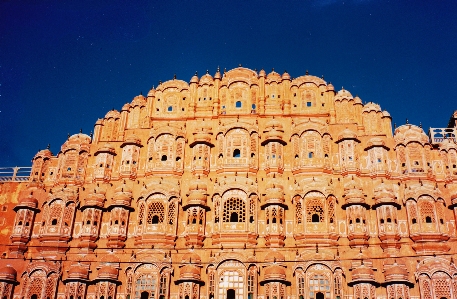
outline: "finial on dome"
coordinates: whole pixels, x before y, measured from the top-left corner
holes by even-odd
[[[257,68],[255,68],[254,71],[257,72]]]
[[[409,124],[408,118],[406,118],[406,124]]]
[[[208,68],[206,71],[206,74],[209,74]]]
[[[218,65],[217,70],[217,72],[220,72],[220,67]]]
[[[176,73],[175,73],[173,77],[174,80],[177,78]]]
[[[82,129],[81,127],[79,133],[82,133]]]
[[[307,71],[306,69],[305,75],[309,75],[308,69]]]
[[[284,70],[284,73],[287,73],[287,70]]]
[[[198,72],[196,70],[195,75],[196,76],[198,76]]]
[[[344,86],[342,86],[342,90],[344,90]]]
[[[140,95],[143,95],[142,92],[143,91],[140,91]]]
[[[50,145],[49,142],[46,148],[47,149],[49,150],[50,149]]]
[[[323,76],[322,74],[321,79],[324,80],[324,75]]]
[[[224,70],[224,74],[227,72],[225,67]]]
[[[240,62],[239,67],[242,67],[242,64]]]
[[[163,83],[161,82],[163,81],[159,80],[159,85]]]
[[[67,138],[70,138],[70,133],[67,133]]]
[[[396,123],[394,123],[394,129],[398,128],[397,127]]]
[[[273,67],[272,70],[273,73],[275,71]]]
[[[420,121],[419,127],[422,128],[422,123]]]

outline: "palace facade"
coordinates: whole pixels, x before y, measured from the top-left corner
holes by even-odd
[[[3,182],[0,186],[0,298],[5,299],[252,299],[402,299],[417,298],[430,299],[457,298],[456,234],[457,200],[457,147],[455,140],[457,112],[452,117],[447,128],[430,130],[428,135],[418,126],[407,123],[393,129],[390,115],[373,102],[366,103],[343,88],[336,92],[332,84],[309,74],[295,78],[286,73],[256,71],[240,67],[232,70],[192,77],[189,83],[175,78],[160,84],[145,96],[139,94],[119,111],[112,110],[96,122],[93,135],[80,134],[70,135],[55,155],[48,149],[39,151],[32,160],[32,168],[28,182]]]

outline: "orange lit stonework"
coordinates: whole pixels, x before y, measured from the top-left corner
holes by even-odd
[[[294,299],[457,298],[456,235],[455,219],[457,211],[457,147],[455,143],[455,113],[446,129],[431,129],[429,136],[418,126],[407,124],[392,129],[391,116],[376,103],[364,103],[345,89],[336,92],[332,84],[308,74],[293,79],[287,74],[258,72],[241,67],[226,72],[192,77],[189,83],[175,79],[162,83],[145,96],[139,95],[119,111],[112,110],[96,122],[93,137],[81,133],[70,136],[55,156],[47,149],[37,153],[33,160],[29,181],[0,183],[0,299],[163,299],[229,298]]]

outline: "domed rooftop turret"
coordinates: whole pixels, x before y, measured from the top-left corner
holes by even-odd
[[[284,80],[290,80],[291,78],[291,76],[286,72],[288,71],[285,71],[282,76],[281,78]]]
[[[274,71],[274,70],[273,68],[272,72],[271,72],[267,75],[267,79],[269,82],[273,81],[280,82],[281,80],[281,75],[278,73]]]
[[[117,283],[115,284],[119,284],[121,283],[117,280],[118,276],[118,269],[115,268],[111,266],[102,266],[98,271],[98,275],[95,281],[100,281],[107,280]]]
[[[368,102],[370,103],[365,104],[362,110],[362,112],[370,112],[372,111],[377,112],[381,112],[381,109],[379,105],[372,102]]]
[[[424,133],[423,129],[417,126],[410,124],[406,124],[396,128],[394,134],[394,140],[395,140],[397,144],[403,144],[405,145],[411,142],[417,142],[423,145],[428,144],[429,140],[428,136]]]
[[[340,101],[344,99],[351,100],[353,99],[353,97],[351,93],[343,88],[339,91],[338,91],[334,98],[335,101]]]
[[[334,91],[334,86],[329,82],[327,85],[326,89],[328,90],[326,91]]]
[[[264,69],[261,69],[258,74],[259,77],[266,77],[266,73]]]
[[[119,111],[113,109],[113,110],[108,111],[105,116],[104,118],[107,119],[111,118],[115,119],[119,119],[120,117],[120,112],[117,112]]]
[[[356,268],[352,270],[352,281],[348,282],[348,285],[352,286],[358,283],[366,283],[377,284],[377,283],[374,278],[374,270],[370,267],[366,266],[363,262],[361,265]]]
[[[198,73],[196,72],[194,76],[193,75],[190,81],[190,84],[194,83],[198,84],[199,82]]]

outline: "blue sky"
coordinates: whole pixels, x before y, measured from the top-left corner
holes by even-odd
[[[0,6],[0,166],[30,166],[30,161],[37,151],[46,147],[50,142],[52,152],[57,153],[69,133],[90,132],[95,122],[113,108],[118,110],[141,92],[145,93],[160,80],[170,80],[176,72],[178,79],[189,81],[196,70],[202,76],[208,69],[213,75],[218,67],[230,69],[241,65],[253,69],[265,69],[268,73],[272,68],[281,73],[286,70],[294,77],[303,75],[307,69],[311,75],[323,76],[339,90],[342,86],[366,102],[373,101],[392,114],[394,124],[404,124],[406,118],[413,124],[421,123],[426,131],[431,127],[445,127],[451,114],[457,107],[453,94],[457,86],[455,75],[457,68],[457,1],[322,0],[300,1],[72,1],[38,1],[2,0]]]

